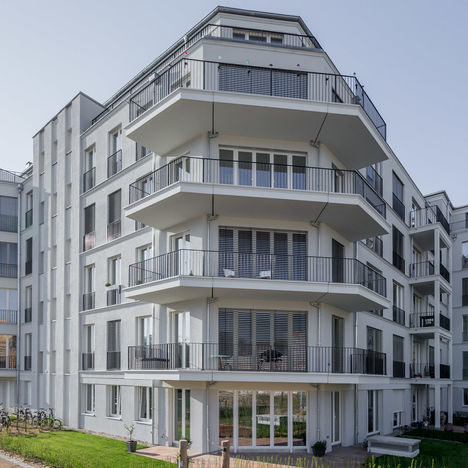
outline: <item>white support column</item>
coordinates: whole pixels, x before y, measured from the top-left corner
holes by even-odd
[[[440,384],[435,384],[434,387],[434,424],[436,429],[440,429],[440,415],[441,399]]]
[[[440,377],[440,333],[436,332],[435,334],[434,332],[434,375],[435,379],[439,379]],[[439,400],[439,404],[440,406],[440,402]]]
[[[449,384],[447,388],[447,400],[448,398],[447,404],[448,420],[448,424],[453,424],[453,385]]]
[[[434,271],[435,275],[439,275],[440,273],[440,236],[439,229],[435,228],[433,232],[434,232]]]

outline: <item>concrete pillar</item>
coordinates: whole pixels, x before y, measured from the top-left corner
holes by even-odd
[[[446,421],[450,424],[453,424],[453,385],[449,384],[447,388],[447,399],[448,399],[447,403],[448,421]]]
[[[434,424],[436,429],[440,429],[440,408],[441,404],[440,399],[441,401],[440,388],[440,384],[435,384],[434,389]]]
[[[192,442],[191,449],[196,452],[203,452],[208,451],[209,442],[207,439],[207,431],[206,406],[208,403],[206,400],[207,392],[206,388],[197,388],[193,389],[190,389],[190,435]]]
[[[439,275],[440,273],[440,236],[439,231],[436,227],[433,232],[434,232],[434,271],[435,275]]]
[[[436,332],[435,334],[434,332],[434,375],[435,379],[439,379],[440,377],[440,333]]]
[[[437,278],[434,282],[434,325],[438,327],[439,325],[440,327],[440,282]]]
[[[161,382],[157,381],[153,390],[153,443],[157,445],[167,445],[173,441],[170,432],[171,428],[167,427],[167,422],[171,419],[172,413],[170,410],[175,406],[172,403],[172,399],[168,400],[169,390],[161,386]]]

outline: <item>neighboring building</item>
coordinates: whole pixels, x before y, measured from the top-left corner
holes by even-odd
[[[22,322],[19,337],[19,403],[36,407],[53,407],[68,426],[124,436],[124,424],[136,421],[135,437],[154,444],[173,444],[181,438],[191,438],[194,451],[218,448],[220,439],[231,438],[234,450],[308,450],[317,439],[327,440],[328,446],[357,444],[373,433],[388,434],[433,412],[436,426],[440,426],[442,411],[452,418],[452,242],[449,223],[456,212],[444,192],[424,197],[385,141],[387,125],[355,76],[343,76],[299,17],[219,7],[102,105],[80,92],[34,136],[34,167],[24,174],[21,193],[20,306]]]

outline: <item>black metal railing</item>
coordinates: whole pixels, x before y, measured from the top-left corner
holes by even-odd
[[[413,378],[424,378],[422,377],[434,378],[435,374],[434,369],[434,364],[412,363],[410,365],[410,377]]]
[[[421,261],[423,262],[413,263],[409,265],[409,276],[412,278],[417,278],[430,276],[434,275],[435,270],[434,269],[434,263],[431,261]]]
[[[376,253],[381,257],[383,257],[383,242],[381,238],[376,236],[374,237],[368,238],[366,239],[366,243],[367,247],[374,251]]]
[[[32,307],[28,307],[24,309],[24,321],[27,323],[32,321]]]
[[[439,318],[440,322],[440,327],[441,327],[449,331],[450,331],[450,319],[444,315],[440,313]]]
[[[444,378],[449,379],[450,377],[450,365],[444,364],[440,364],[440,378]]]
[[[303,71],[299,68],[293,70],[258,67],[247,65],[207,61],[186,58],[182,58],[169,66],[166,70],[162,72],[152,81],[130,98],[129,121],[133,121],[144,112],[158,103],[177,89],[184,88],[275,96],[322,102],[353,104],[361,106],[384,139],[386,138],[386,126],[385,122],[356,77],[335,74]]]
[[[82,177],[83,177],[82,184],[82,191],[83,193],[89,190],[95,186],[96,178],[96,170],[95,166],[84,173]]]
[[[406,373],[405,369],[406,365],[405,362],[397,361],[393,360],[393,377],[401,378],[405,378],[406,377]]]
[[[415,228],[437,223],[440,223],[447,233],[450,234],[450,225],[442,212],[436,204],[435,206],[429,206],[425,208],[414,210],[411,211],[409,215],[409,226]]]
[[[16,215],[12,215],[2,214],[0,217],[0,231],[9,232],[17,232],[18,228],[18,218]]]
[[[27,260],[25,263],[25,274],[27,275],[32,273],[32,260]]]
[[[0,358],[0,369],[16,369],[16,356],[17,355],[14,354],[10,355],[1,355]],[[29,369],[24,369],[27,370]]]
[[[25,212],[25,228],[27,228],[31,226],[33,221],[33,210],[31,207],[31,209]]]
[[[433,208],[435,208],[436,216],[436,220],[440,223],[447,233],[448,234],[450,234],[451,230],[450,229],[450,225],[445,216],[437,205]]]
[[[95,247],[96,240],[96,236],[95,231],[93,231],[88,233],[83,236],[83,251],[86,251]]]
[[[441,263],[440,264],[440,274],[449,284],[450,282],[450,274],[447,268]]]
[[[368,166],[366,169],[366,179],[368,182],[377,193],[381,196],[383,195],[383,180],[379,173],[377,172],[373,166]]]
[[[121,352],[119,351],[107,351],[107,370],[116,370],[121,368]]]
[[[221,371],[249,371],[339,373],[380,375],[386,375],[386,354],[369,350],[354,348],[324,347],[310,346],[290,346],[286,344],[273,347],[268,345],[235,344],[231,343],[178,343],[160,344],[145,346],[129,346],[128,351],[128,368],[136,370],[152,370],[159,369],[163,370],[182,369]]]
[[[397,253],[398,252],[393,251],[393,265],[397,268],[402,272],[405,273],[405,259]]]
[[[392,202],[392,206],[396,214],[404,221],[405,221],[405,206],[403,202],[394,194],[393,193]]]
[[[401,309],[394,305],[393,308],[393,321],[404,326],[405,324],[405,311],[402,309]]]
[[[87,310],[94,309],[95,307],[95,292],[87,292],[89,293],[84,293],[82,296],[82,311]]]
[[[133,203],[151,194],[156,193],[175,183],[186,182],[243,186],[247,187],[251,186],[265,188],[284,189],[313,192],[348,194],[361,195],[381,216],[386,217],[386,203],[358,171],[276,164],[272,163],[247,162],[219,159],[202,158],[185,156],[172,161],[133,183],[129,187],[129,204]]]
[[[17,264],[1,263],[0,264],[0,277],[15,278],[17,277]]]
[[[94,352],[90,352],[86,353],[82,353],[82,370],[90,370],[94,369],[95,364],[94,363]]]
[[[129,282],[131,286],[176,276],[222,277],[227,278],[247,278],[269,280],[307,281],[309,282],[359,284],[381,295],[386,297],[386,279],[381,275],[356,259],[349,258],[313,257],[294,255],[279,255],[197,250],[184,249],[161,255],[129,266]]]
[[[107,304],[108,306],[112,305],[116,305],[121,303],[121,286],[113,286],[112,289],[108,289],[107,292]]]
[[[434,311],[427,311],[425,312],[416,312],[410,314],[410,327],[414,328],[425,327],[435,327],[435,316]]]
[[[121,236],[121,219],[117,219],[107,225],[107,240],[108,242],[118,238]]]
[[[107,162],[107,177],[109,178],[116,174],[122,170],[122,150],[119,150],[114,153],[108,157]]]
[[[16,324],[17,322],[17,310],[4,309],[0,309],[0,323],[3,324]]]
[[[32,356],[24,356],[24,370],[27,371],[31,370],[32,366]]]

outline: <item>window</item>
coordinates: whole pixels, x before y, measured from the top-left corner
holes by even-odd
[[[107,300],[107,305],[111,305],[120,304],[121,300],[121,260],[120,256],[108,259],[108,263]]]
[[[396,411],[398,412],[393,412],[393,429],[398,428],[402,426],[402,420],[403,412],[401,411]]]
[[[405,211],[403,193],[403,189],[404,185],[395,173],[393,173],[393,202],[392,206],[398,216],[404,221],[405,219]]]
[[[463,278],[462,281],[462,306],[467,306],[468,304],[468,278]]]
[[[95,290],[95,267],[94,265],[90,265],[85,267],[84,272],[84,289],[87,293],[96,291]]]
[[[368,326],[367,329],[367,349],[373,351],[377,352],[381,352],[382,346],[382,331]]]
[[[464,351],[462,355],[463,365],[463,380],[468,380],[468,352]]]
[[[405,370],[404,349],[404,338],[393,334],[393,377],[404,378],[405,376]]]
[[[0,196],[0,231],[12,232],[16,232],[18,227],[17,210],[17,199],[14,197]]]
[[[463,341],[468,341],[468,315],[463,315]]]
[[[122,133],[121,129],[119,129],[109,134],[109,154],[111,155],[115,153],[121,149],[122,141]]]
[[[108,196],[108,219],[107,236],[107,240],[110,241],[117,238],[121,236],[121,190],[117,190],[119,191],[114,192]]]
[[[378,432],[378,423],[379,425],[378,416],[378,391],[374,390],[370,390],[366,393],[368,393],[368,407],[367,430],[368,434],[370,434]]]
[[[141,159],[150,154],[150,151],[145,147],[137,143],[136,144],[136,159],[137,161]]]
[[[12,319],[12,323],[16,323],[16,313],[18,306],[17,293],[17,289],[6,289],[0,288],[0,310],[9,311],[15,312],[15,314],[8,314],[0,320],[0,323],[5,322]]]
[[[153,344],[153,318],[150,316],[146,317],[141,317],[137,318],[137,344],[140,346],[149,346]]]
[[[405,273],[404,247],[404,237],[402,233],[393,225],[392,233],[393,255],[393,265],[398,268],[401,272]]]
[[[84,231],[83,248],[85,251],[95,246],[95,203],[84,208]]]
[[[116,320],[107,322],[107,370],[116,369],[120,369],[120,365],[121,333],[121,320]]]
[[[33,240],[34,239],[30,238],[26,240],[26,251],[25,270],[25,274],[27,275],[32,273],[32,266],[33,246]]]
[[[462,245],[462,268],[464,269],[468,268],[468,242],[463,242]]]
[[[93,384],[86,384],[84,385],[85,389],[85,412],[89,414],[94,414],[95,412],[95,385]]]
[[[82,183],[83,185],[82,189],[83,193],[89,190],[94,187],[95,183],[95,146],[85,151],[84,160],[84,168],[83,179]]]
[[[405,314],[403,301],[404,295],[404,287],[397,283],[393,281],[393,321],[402,325],[405,325]]]
[[[24,370],[29,371],[27,370],[31,370],[31,366],[32,346],[32,334],[25,334],[25,343],[24,354],[25,352],[24,359]]]
[[[16,335],[0,335],[0,369],[16,369]]]
[[[137,387],[138,403],[138,420],[143,421],[150,421],[152,418],[152,387]]]
[[[46,202],[42,201],[39,206],[39,224],[43,224],[44,223],[45,211],[45,203]]]
[[[33,193],[34,192],[30,191],[26,194],[25,219],[25,228],[29,228],[32,224],[33,216]]]
[[[464,406],[468,406],[468,388],[464,388],[463,391],[463,404]]]
[[[144,268],[139,268],[134,272],[136,276],[136,284],[142,284],[152,280],[154,276],[150,268],[146,268],[142,267]],[[143,247],[138,248],[136,252],[136,262],[144,262],[148,261],[153,257],[153,253],[152,246],[148,245]]]
[[[95,167],[95,148],[93,145],[93,147],[85,151],[84,168],[85,172],[89,171],[90,170]]]
[[[108,416],[113,417],[120,417],[121,413],[121,390],[120,386],[116,385],[109,385],[108,388]]]
[[[0,242],[0,277],[16,278],[17,274],[17,243],[12,243]]]
[[[45,260],[45,255],[44,251],[41,251],[39,254],[39,275],[44,274]]]
[[[116,131],[109,134],[109,155],[107,163],[108,165],[108,177],[110,177],[121,171],[122,167],[122,153],[121,149],[122,147],[122,134],[120,129]]]

